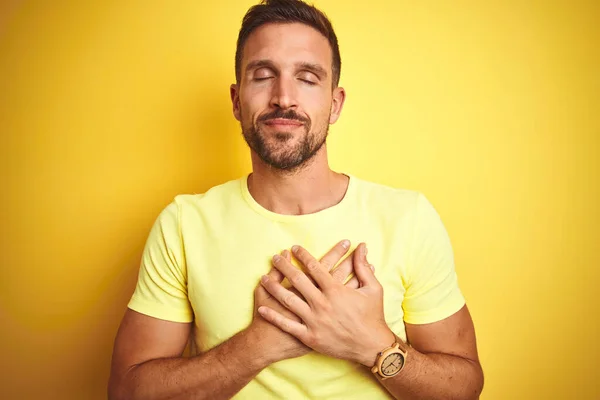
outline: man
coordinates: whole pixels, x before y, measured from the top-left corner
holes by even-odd
[[[234,112],[251,151],[253,171],[249,176],[213,188],[203,195],[178,195],[157,219],[144,250],[138,284],[116,338],[109,390],[110,399],[283,399],[476,399],[482,390],[483,377],[477,353],[473,324],[457,283],[450,242],[437,213],[422,194],[389,188],[329,170],[325,143],[329,124],[335,123],[342,110],[346,93],[338,84],[341,66],[337,39],[329,21],[320,11],[297,0],[268,0],[250,9],[242,22],[236,55],[236,82],[230,89]],[[191,334],[192,357],[181,357]]]

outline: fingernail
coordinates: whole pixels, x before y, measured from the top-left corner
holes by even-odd
[[[264,283],[265,283],[269,280],[269,276],[265,275],[264,274],[261,278],[261,282]]]
[[[273,259],[274,262],[278,262],[281,258],[281,256],[276,254],[277,255],[274,255],[272,259]]]
[[[365,247],[363,247],[364,249],[364,256],[366,257],[368,253],[368,249],[366,245],[367,244],[362,245]]]
[[[291,248],[293,253],[296,253],[298,251],[299,247],[296,245],[295,245]]]
[[[343,240],[341,243],[342,247],[346,249],[348,249],[350,245],[350,244],[349,240]]]
[[[376,268],[372,265],[369,265],[370,268],[373,273],[375,269]]]

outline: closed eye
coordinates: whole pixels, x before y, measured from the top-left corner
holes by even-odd
[[[253,74],[253,80],[256,81],[264,81],[268,79],[270,79],[276,76],[276,75],[272,69],[267,67],[263,67],[256,69]]]
[[[296,76],[299,80],[311,86],[313,86],[317,84],[319,80],[318,76],[311,71],[304,70],[299,72]]]
[[[301,79],[299,80],[309,85],[313,86],[317,84],[318,83],[309,80],[303,79]]]

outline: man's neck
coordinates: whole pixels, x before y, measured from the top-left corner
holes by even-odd
[[[307,165],[292,173],[276,169],[266,164],[252,153],[253,172],[248,179],[248,190],[257,203],[266,209],[279,214],[294,215],[311,214],[338,204],[344,198],[348,185],[348,177],[333,171],[328,166],[325,148],[323,148]]]

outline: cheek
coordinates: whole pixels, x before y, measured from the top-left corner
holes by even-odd
[[[259,92],[255,93],[249,92],[245,92],[244,97],[240,97],[240,106],[242,118],[251,118],[249,117],[261,113],[261,110],[265,110],[269,106],[268,98],[265,97],[264,94]]]
[[[331,112],[330,104],[325,103],[321,103],[316,107],[318,105],[315,104],[312,110],[308,111],[313,124],[313,126],[317,126],[321,127],[329,124],[329,120]]]
[[[304,108],[306,112],[312,119],[316,119],[321,120],[324,118],[328,119],[330,114],[332,98],[331,95],[330,95],[321,92],[317,93],[305,93],[301,102],[305,106]]]

